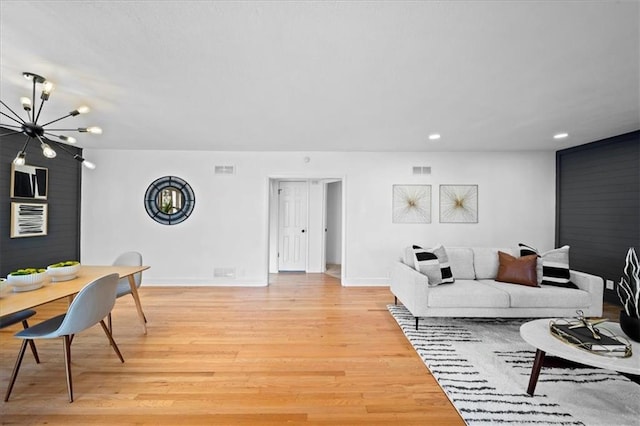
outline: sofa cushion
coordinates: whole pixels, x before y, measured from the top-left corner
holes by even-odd
[[[446,249],[453,278],[456,280],[460,279],[471,280],[475,280],[474,259],[473,251],[471,248],[447,247]]]
[[[498,251],[514,255],[513,250],[509,248],[499,248],[477,247],[473,247],[474,265],[475,275],[476,279],[495,279],[497,275],[499,266],[498,255]]]
[[[554,249],[541,254],[533,247],[520,243],[520,255],[522,256],[533,253],[539,255],[538,268],[538,283],[553,286],[577,289],[578,287],[570,281],[569,251],[570,246],[566,245],[560,248]]]
[[[509,294],[505,291],[488,285],[484,285],[479,281],[459,279],[451,285],[434,287],[429,289],[427,306],[431,307],[446,308],[509,308],[510,300]]]
[[[530,255],[517,258],[501,251],[498,252],[499,263],[499,267],[496,281],[524,285],[534,287],[538,287],[538,282],[536,272],[538,256],[536,255]]]
[[[498,282],[494,280],[483,280],[478,282],[488,286],[505,292],[509,295],[511,308],[588,308],[591,304],[591,295],[586,291],[577,289],[563,288],[553,286],[543,285],[539,287],[531,287]]]

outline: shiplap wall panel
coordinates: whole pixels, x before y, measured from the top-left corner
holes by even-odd
[[[45,267],[49,264],[64,260],[74,260],[80,258],[80,210],[81,166],[72,156],[53,146],[59,155],[53,159],[44,158],[38,143],[31,141],[27,149],[27,164],[47,168],[49,177],[47,200],[37,201],[48,203],[48,234],[44,236],[21,238],[10,238],[10,207],[12,201],[31,202],[25,199],[10,198],[11,163],[25,142],[25,137],[21,135],[4,136],[0,145],[0,276],[6,276],[9,272],[22,267]],[[80,149],[69,146],[71,152],[82,154]],[[4,134],[7,129],[0,129]]]
[[[621,277],[626,253],[630,246],[640,250],[640,131],[627,134],[557,152],[556,159],[557,169],[556,246],[570,245],[570,267],[592,273],[617,283]],[[618,303],[617,295],[612,291],[605,291],[605,300]]]

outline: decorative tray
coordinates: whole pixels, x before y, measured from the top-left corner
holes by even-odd
[[[605,327],[597,325],[608,319],[594,320],[585,319],[578,311],[578,318],[574,320],[560,319],[550,321],[549,327],[552,335],[565,343],[585,351],[598,355],[618,357],[626,358],[632,356],[632,347],[629,341],[623,336],[616,335]]]

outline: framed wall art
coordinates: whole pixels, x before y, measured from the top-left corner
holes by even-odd
[[[440,223],[478,223],[478,185],[440,185],[440,200],[439,204],[440,214]]]
[[[47,235],[48,209],[47,204],[11,202],[11,217],[10,238],[16,238],[42,236]]]
[[[393,223],[431,223],[431,185],[393,185]]]
[[[48,184],[48,168],[26,165],[16,165],[12,163],[11,170],[11,182],[10,197],[15,198],[23,198],[43,200],[47,200]]]

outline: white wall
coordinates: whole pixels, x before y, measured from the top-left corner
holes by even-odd
[[[512,246],[522,241],[543,250],[553,248],[555,219],[555,154],[550,152],[434,153],[402,153],[194,152],[170,151],[85,150],[85,156],[98,164],[98,169],[83,171],[81,260],[87,264],[109,263],[123,250],[137,250],[143,253],[145,264],[152,266],[143,277],[144,284],[201,285],[264,285],[268,284],[269,178],[298,177],[318,178],[331,177],[343,179],[345,245],[343,255],[343,285],[387,285],[390,267],[405,246],[416,243],[428,246],[440,243],[447,245]],[[150,219],[144,209],[143,198],[148,185],[165,174],[184,178],[193,188],[196,198],[195,210],[190,218],[178,225],[170,226],[161,225]],[[438,220],[438,188],[439,184],[479,184],[479,224],[440,224]],[[393,224],[391,218],[392,184],[432,184],[432,224]],[[213,268],[236,268],[236,279],[213,278]],[[235,175],[218,176],[213,174],[214,165],[235,165]],[[412,176],[412,165],[431,166],[432,175]]]

